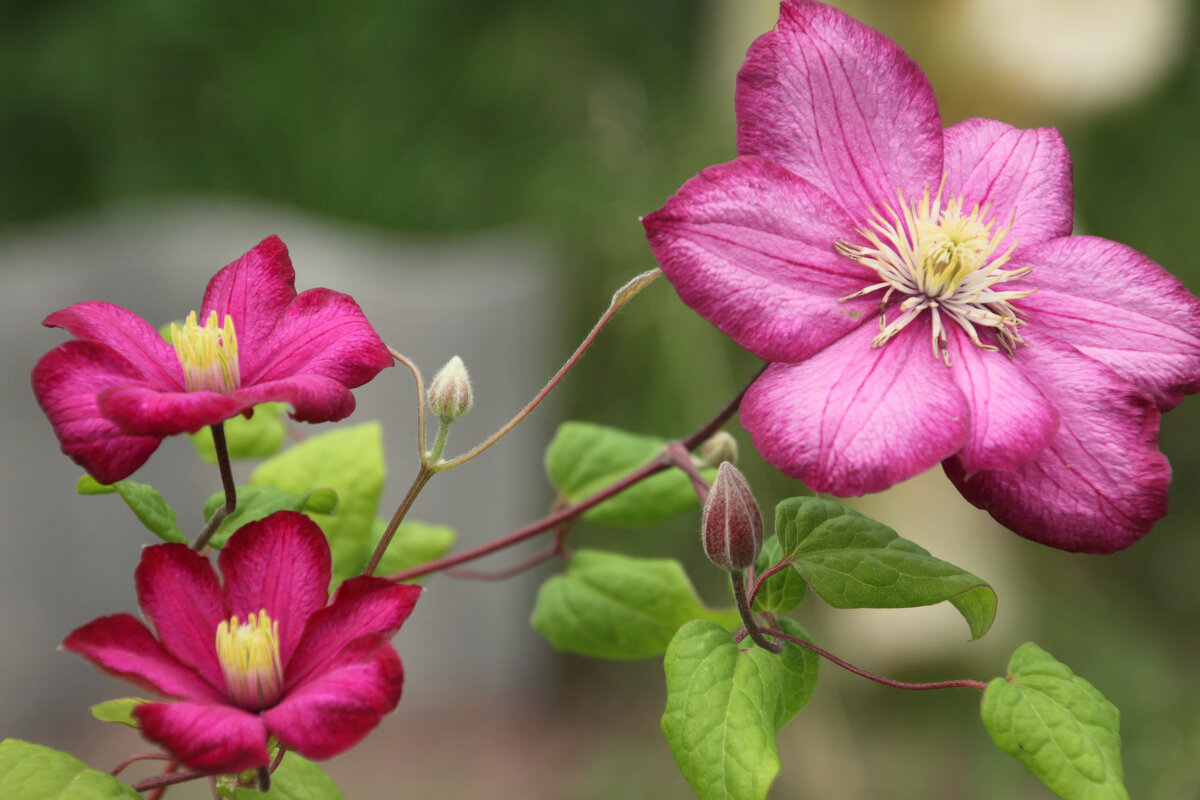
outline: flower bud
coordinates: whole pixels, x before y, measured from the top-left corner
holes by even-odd
[[[704,465],[708,467],[715,467],[724,462],[736,463],[738,459],[738,447],[737,442],[731,434],[723,430],[717,432],[703,442],[700,448],[699,456]]]
[[[473,405],[473,394],[466,368],[460,357],[454,355],[435,376],[427,392],[428,403],[431,411],[445,422],[452,422],[466,415]]]
[[[702,542],[707,556],[717,566],[730,571],[739,571],[753,565],[760,551],[763,541],[763,519],[752,493],[740,471],[727,461],[721,463],[704,505],[701,524]]]

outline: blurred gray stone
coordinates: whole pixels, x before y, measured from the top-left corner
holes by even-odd
[[[38,358],[66,337],[39,324],[46,313],[89,298],[117,303],[160,325],[199,307],[206,282],[214,272],[274,232],[291,249],[299,290],[323,285],[355,296],[386,342],[420,364],[427,380],[454,354],[464,358],[475,387],[476,408],[453,429],[447,454],[457,454],[502,424],[531,397],[574,346],[556,338],[558,305],[549,254],[528,233],[502,232],[450,240],[401,237],[312,218],[289,210],[218,198],[121,207],[25,229],[0,239],[0,296],[5,380],[0,385],[3,412],[0,551],[0,641],[0,733],[62,747],[102,734],[84,706],[138,690],[95,672],[79,658],[55,650],[67,632],[99,615],[136,610],[131,577],[142,545],[154,542],[115,497],[79,497],[72,490],[81,470],[63,455],[30,390],[29,373]],[[535,587],[528,579],[482,584],[439,577],[431,583],[408,624],[395,639],[408,673],[403,708],[422,714],[457,697],[523,693],[547,678],[547,648],[527,626]],[[540,454],[554,425],[554,411],[543,408],[485,456],[433,480],[412,511],[411,518],[452,525],[459,531],[459,547],[484,542],[544,514],[551,498],[542,473]],[[390,476],[381,511],[386,517],[399,501],[416,469],[414,384],[408,372],[397,366],[356,392],[359,409],[344,424],[383,419]],[[198,462],[184,437],[169,438],[132,479],[155,484],[176,508],[185,534],[199,532],[201,502],[220,487],[215,470]],[[253,465],[239,464],[236,473],[243,480]],[[514,552],[496,559],[507,564],[522,556]]]

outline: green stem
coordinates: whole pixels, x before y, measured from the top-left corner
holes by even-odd
[[[396,510],[383,534],[362,574],[368,576],[374,573],[393,538],[396,531],[415,501],[419,494],[431,477],[435,474],[435,470],[428,464],[422,461],[417,474],[406,495]]]
[[[226,517],[235,511],[237,504],[237,495],[222,422],[211,425],[211,430],[218,467],[225,495],[225,504],[215,511],[191,547],[197,551],[203,550]]]
[[[425,460],[428,465],[432,468],[436,468],[440,461],[448,439],[448,435],[453,421],[446,417],[439,417],[439,424],[432,450],[428,454]]]

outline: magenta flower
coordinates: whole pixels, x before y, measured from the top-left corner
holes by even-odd
[[[1089,236],[1074,236],[1069,152],[1054,129],[1020,130],[992,120],[970,119],[943,130],[935,98],[924,72],[888,38],[828,6],[805,0],[783,2],[778,27],[753,43],[739,76],[736,97],[739,159],[701,171],[644,223],[654,253],[684,302],[770,365],[745,395],[740,417],[765,459],[817,490],[846,496],[878,491],[941,463],[965,497],[1023,536],[1067,550],[1109,552],[1132,544],[1165,514],[1169,467],[1157,444],[1160,414],[1200,387],[1200,302],[1160,266],[1124,245]]]
[[[209,773],[234,773],[268,764],[267,735],[307,757],[321,759],[336,755],[360,741],[400,700],[403,674],[400,658],[388,641],[410,614],[421,588],[395,584],[381,578],[357,577],[342,583],[330,602],[331,557],[327,541],[318,526],[299,512],[279,512],[235,531],[218,557],[223,587],[209,561],[182,544],[165,544],[145,548],[135,576],[139,605],[159,637],[129,613],[101,617],[69,634],[62,648],[79,654],[103,671],[171,698],[174,702],[151,702],[134,707],[143,735],[189,767]]]
[[[182,328],[173,325],[173,344],[165,341],[149,323],[119,306],[103,302],[82,302],[47,316],[44,325],[65,328],[76,337],[44,355],[33,371],[33,388],[60,441],[63,452],[104,484],[128,477],[146,461],[164,437],[199,429],[251,411],[253,405],[266,401],[290,402],[293,418],[310,423],[337,420],[350,415],[356,403],[350,390],[369,381],[393,360],[352,297],[326,289],[312,289],[298,295],[294,287],[295,276],[285,244],[273,235],[217,273],[208,284],[198,319],[193,311]]]

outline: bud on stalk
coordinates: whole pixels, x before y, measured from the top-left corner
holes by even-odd
[[[442,420],[449,422],[453,422],[466,415],[473,405],[473,394],[466,368],[460,357],[456,355],[447,362],[435,376],[427,392],[427,398],[430,410]]]
[[[763,519],[749,486],[738,469],[727,461],[721,463],[704,505],[701,524],[702,542],[707,556],[715,565],[732,572],[744,570],[755,562],[763,544]]]
[[[716,432],[701,445],[699,453],[700,459],[706,466],[715,467],[726,461],[736,464],[738,460],[738,445],[733,436],[726,431],[721,430]]]

